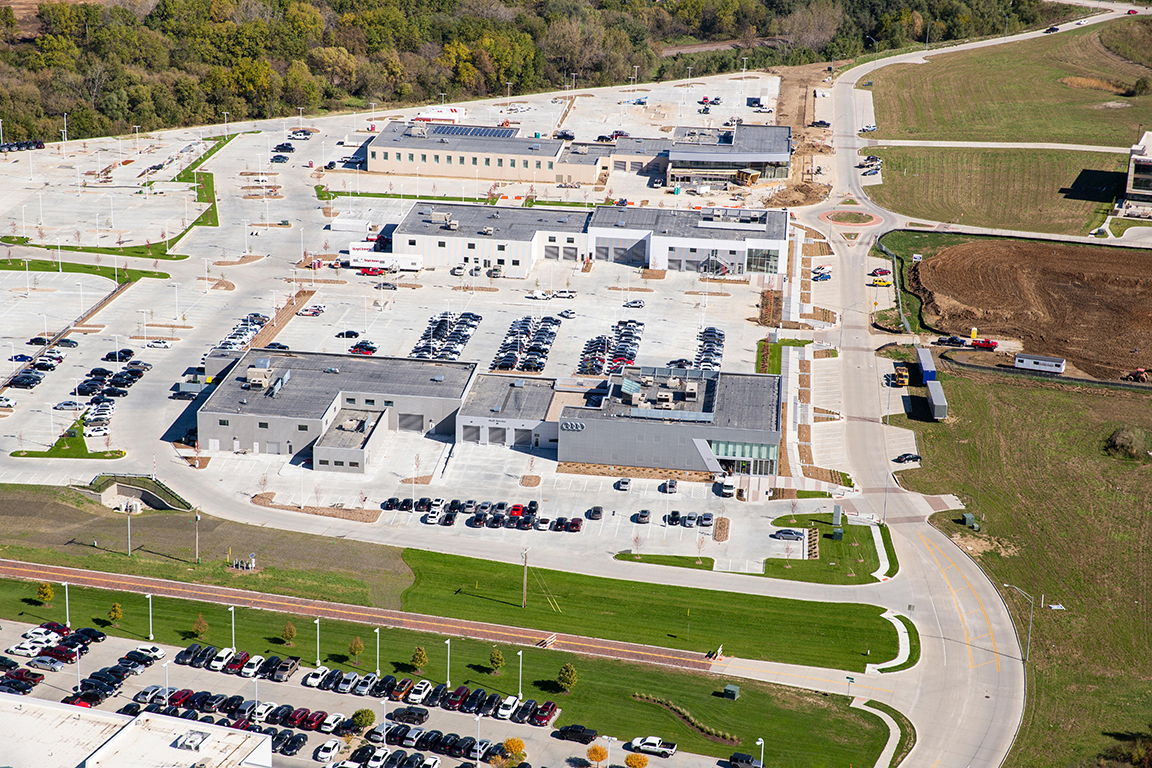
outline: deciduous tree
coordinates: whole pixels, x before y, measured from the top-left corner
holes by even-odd
[[[37,593],[37,598],[43,605],[47,606],[53,600],[54,594],[54,590],[51,584],[46,582],[38,584]]]
[[[364,652],[364,644],[362,640],[359,636],[355,636],[349,643],[349,652],[353,658],[353,663],[358,666],[359,664],[359,655]]]
[[[505,660],[499,648],[494,646],[490,654],[489,665],[493,675],[499,675],[503,666],[505,665]]]
[[[577,671],[571,663],[565,663],[561,668],[558,674],[557,683],[563,690],[566,694],[571,692],[578,681],[578,676]]]
[[[113,603],[108,613],[108,617],[114,626],[119,626],[119,622],[124,616],[122,608],[120,603]]]
[[[587,749],[586,754],[588,760],[596,764],[597,768],[598,768],[600,763],[607,759],[607,752],[605,748],[598,744],[594,744]]]
[[[415,648],[411,661],[412,666],[415,668],[417,673],[422,673],[428,662],[428,657],[424,647],[422,645]]]
[[[297,634],[297,630],[291,622],[286,622],[281,633],[281,637],[284,641],[286,645],[290,647],[293,646],[293,641]]]
[[[209,624],[204,618],[201,612],[193,624],[192,629],[198,640],[203,638],[209,628]]]

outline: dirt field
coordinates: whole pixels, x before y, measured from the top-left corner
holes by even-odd
[[[1067,358],[1070,363],[1095,377],[1114,380],[1122,373],[1138,367],[1152,367],[1152,253],[1127,249],[1008,241],[969,242],[947,248],[912,269],[912,287],[923,299],[924,320],[936,327],[964,335],[975,325],[981,335],[1022,339],[1026,352]]]

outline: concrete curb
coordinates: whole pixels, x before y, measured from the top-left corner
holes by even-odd
[[[866,665],[866,674],[878,674],[889,668],[899,666],[907,662],[910,657],[911,650],[909,633],[907,627],[897,618],[897,614],[893,610],[888,610],[880,617],[886,619],[892,623],[896,630],[898,639],[898,652],[896,658],[883,663],[883,665],[870,664]]]
[[[889,768],[899,743],[901,734],[900,728],[893,718],[885,712],[868,706],[863,699],[857,698],[852,701],[850,708],[863,710],[877,715],[887,726],[889,730],[889,738],[876,763],[874,768]]]

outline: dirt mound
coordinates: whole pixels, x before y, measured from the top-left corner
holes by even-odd
[[[964,336],[974,325],[982,335],[1019,338],[1026,352],[1063,357],[1092,376],[1109,380],[1136,366],[1152,367],[1152,253],[1128,249],[1013,241],[976,241],[947,248],[913,267],[910,285],[924,300],[924,319],[932,326]]]

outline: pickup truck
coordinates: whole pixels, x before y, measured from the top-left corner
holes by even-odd
[[[668,742],[664,741],[658,737],[651,736],[649,737],[639,737],[631,741],[630,745],[631,749],[635,752],[651,754],[666,758],[670,757],[676,753],[677,749],[676,743]]]
[[[590,744],[596,739],[598,734],[596,730],[579,725],[567,725],[559,729],[559,737],[561,740],[574,741],[584,744]]]
[[[285,658],[275,670],[272,676],[273,681],[284,682],[289,680],[294,673],[298,670],[301,658],[293,656]]]
[[[978,339],[971,342],[971,347],[994,350],[998,347],[998,342],[988,339]]]

